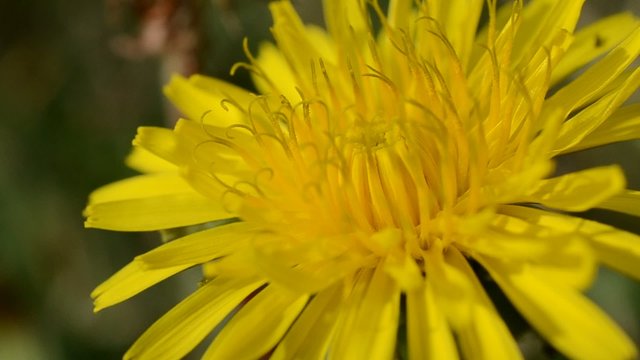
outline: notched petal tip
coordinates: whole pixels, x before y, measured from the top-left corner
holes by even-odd
[[[188,82],[188,79],[183,76],[176,73],[175,73],[171,75],[171,76],[168,83],[162,87],[163,91],[163,92],[167,97],[171,98],[168,93],[174,92],[172,91],[176,89],[176,86],[182,85],[187,82]]]
[[[100,312],[106,308],[108,306],[105,306],[96,301],[94,301],[93,306],[93,313],[96,314]]]

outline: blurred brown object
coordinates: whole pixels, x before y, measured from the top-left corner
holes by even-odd
[[[198,71],[198,63],[197,50],[199,42],[197,27],[198,20],[197,0],[106,0],[107,15],[110,22],[122,26],[126,13],[133,13],[137,30],[135,34],[120,34],[112,38],[110,45],[115,53],[129,59],[138,59],[157,56],[161,59],[164,74],[178,73],[188,75]]]

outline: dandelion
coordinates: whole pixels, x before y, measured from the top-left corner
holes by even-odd
[[[554,156],[640,137],[640,105],[623,103],[640,85],[640,71],[632,65],[640,50],[640,21],[630,13],[611,16],[573,33],[584,0],[514,2],[497,9],[496,0],[409,1],[391,0],[386,13],[375,0],[324,0],[327,30],[303,24],[289,1],[270,2],[275,43],[262,45],[257,55],[234,67],[251,71],[258,95],[206,76],[174,77],[164,91],[185,116],[173,129],[140,127],[128,164],[145,174],[96,189],[85,212],[87,227],[123,231],[151,231],[184,228],[183,235],[139,256],[92,292],[96,311],[112,306],[185,269],[202,265],[204,279],[197,290],[152,325],[131,347],[124,358],[182,358],[213,331],[216,335],[203,356],[212,359],[256,359],[267,355],[274,359],[392,359],[397,347],[406,347],[410,359],[436,358],[515,359],[523,357],[473,269],[483,267],[532,327],[568,358],[631,359],[637,355],[632,341],[583,294],[600,264],[640,279],[640,236],[570,215],[596,207],[640,216],[640,192],[625,189],[625,176],[616,164],[559,175],[554,173]],[[570,82],[566,78],[596,60]],[[484,8],[488,21],[479,22]]]

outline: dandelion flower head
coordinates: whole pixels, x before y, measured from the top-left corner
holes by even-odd
[[[484,269],[533,328],[554,347],[570,358],[632,359],[637,349],[619,327],[583,295],[600,264],[640,279],[640,236],[570,215],[597,207],[640,216],[640,193],[627,189],[621,168],[611,165],[557,175],[553,165],[555,156],[640,136],[640,106],[623,104],[640,84],[640,72],[632,64],[640,51],[640,21],[631,14],[614,15],[574,32],[584,0],[512,2],[498,8],[495,0],[391,0],[386,11],[375,1],[324,0],[326,29],[304,24],[289,1],[270,2],[275,43],[262,44],[256,55],[232,68],[251,71],[257,94],[206,76],[174,77],[164,91],[185,116],[173,129],[141,127],[127,163],[144,174],[96,189],[85,212],[88,227],[122,231],[188,230],[181,236],[139,256],[94,291],[96,311],[112,306],[185,269],[202,265],[204,279],[195,291],[156,322],[133,345],[124,358],[182,358],[212,332],[216,333],[203,358],[217,359],[257,359],[267,354],[275,359],[392,359],[398,347],[406,347],[409,359],[517,359],[523,356],[475,272]]]

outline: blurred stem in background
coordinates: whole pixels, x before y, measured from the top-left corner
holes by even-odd
[[[137,0],[107,0],[107,17],[112,27],[122,28],[126,21],[127,15],[133,14],[137,29],[133,34],[129,33],[118,34],[111,39],[110,44],[114,53],[131,61],[137,61],[144,58],[157,58],[160,63],[160,80],[163,84],[168,81],[171,75],[175,73],[186,75],[197,73],[200,69],[198,55],[203,34],[199,31],[203,2],[196,0],[159,0],[155,1]],[[166,120],[173,122],[179,115],[176,110],[165,102]]]

